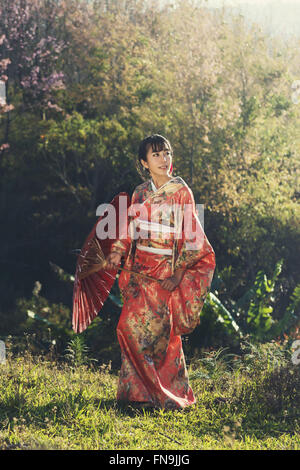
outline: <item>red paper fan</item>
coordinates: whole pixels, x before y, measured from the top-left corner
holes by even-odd
[[[108,296],[115,281],[118,270],[109,270],[103,267],[103,263],[107,256],[111,250],[111,246],[115,239],[107,238],[102,240],[98,238],[96,231],[97,225],[107,214],[103,214],[98,220],[85,241],[77,260],[73,293],[73,310],[72,325],[73,329],[76,333],[80,333],[87,328],[98,314]],[[115,207],[116,221],[116,238],[125,228],[127,231],[127,211],[130,204],[130,198],[127,193],[123,192],[115,196],[110,204]],[[121,195],[125,198],[126,204],[126,216],[123,212],[120,219],[119,209]],[[122,210],[125,205],[122,200]]]

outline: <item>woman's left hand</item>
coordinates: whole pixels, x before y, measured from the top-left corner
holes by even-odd
[[[164,279],[161,283],[161,287],[167,290],[172,291],[179,285],[183,276],[184,271],[182,270],[177,270],[171,277]]]

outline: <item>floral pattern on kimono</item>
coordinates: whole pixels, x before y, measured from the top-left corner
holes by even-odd
[[[192,330],[198,322],[198,318],[210,286],[215,266],[214,252],[205,235],[196,214],[195,205],[192,192],[181,177],[174,177],[154,192],[150,180],[139,185],[133,193],[128,214],[129,229],[127,238],[115,240],[111,249],[120,253],[124,259],[124,267],[150,276],[156,279],[164,279],[171,276],[176,269],[184,267],[185,271],[181,284],[172,292],[161,288],[159,282],[150,280],[122,271],[119,277],[119,285],[124,302],[117,329],[118,340],[121,348],[122,363],[118,386],[117,399],[128,402],[135,401],[152,403],[161,408],[183,408],[196,402],[189,382],[185,359],[182,347],[181,334]],[[190,204],[190,211],[187,216],[187,220],[197,226],[200,236],[192,250],[189,245],[192,232],[182,230],[184,204]],[[168,235],[155,231],[156,223],[170,228]],[[136,226],[143,227],[139,232],[141,237],[136,237],[134,230]],[[146,251],[154,249],[170,250],[157,253]],[[149,220],[158,222],[148,224],[145,216],[150,213]],[[179,232],[182,238],[176,238]],[[141,234],[149,236],[143,238]]]

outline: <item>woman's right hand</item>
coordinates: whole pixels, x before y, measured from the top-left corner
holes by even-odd
[[[121,254],[117,252],[112,252],[107,256],[106,261],[106,266],[104,266],[108,269],[118,269],[118,267],[121,261]]]

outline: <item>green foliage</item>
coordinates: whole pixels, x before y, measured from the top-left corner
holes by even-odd
[[[261,271],[258,272],[255,280],[254,287],[248,290],[241,300],[235,304],[235,308],[239,308],[246,303],[250,303],[247,312],[245,330],[248,333],[254,338],[260,341],[267,340],[282,335],[287,332],[290,328],[294,326],[299,319],[299,284],[295,289],[290,298],[290,302],[281,316],[279,320],[275,319],[272,315],[273,309],[272,303],[275,301],[274,294],[276,283],[280,283],[278,278],[282,268],[283,260],[279,260],[276,264],[272,277],[269,280],[266,275]]]
[[[272,335],[276,337],[285,332],[288,332],[291,327],[298,321],[299,323],[300,301],[300,283],[295,288],[290,298],[290,302],[284,313],[281,317],[273,327],[271,331]]]
[[[75,367],[90,363],[92,361],[96,360],[88,357],[89,348],[85,345],[84,340],[82,336],[78,335],[71,339],[68,343],[66,350],[65,356],[70,363]]]
[[[0,449],[134,450],[210,450],[214,449],[267,450],[288,450],[300,448],[299,408],[300,402],[299,389],[300,369],[289,362],[289,354],[274,343],[267,343],[254,349],[247,345],[243,355],[232,357],[223,349],[207,353],[203,359],[192,361],[189,367],[190,380],[197,400],[196,404],[182,411],[156,410],[139,410],[117,403],[116,398],[118,378],[107,363],[97,366],[60,364],[38,357],[33,357],[28,353],[21,356],[12,355],[9,345],[6,364],[0,366],[0,420],[2,424],[0,432]],[[272,361],[274,355],[278,358]]]
[[[186,350],[191,356],[196,353],[199,347],[217,347],[222,346],[236,348],[245,337],[251,338],[252,342],[261,342],[277,338],[289,333],[299,322],[299,286],[296,287],[283,314],[277,320],[272,314],[275,301],[274,293],[277,286],[280,282],[279,276],[283,265],[283,259],[276,263],[272,277],[268,279],[266,274],[260,270],[257,274],[253,287],[248,288],[244,294],[236,301],[228,297],[225,285],[230,285],[230,279],[232,275],[231,267],[224,269],[222,273],[216,271],[210,292],[207,297],[200,315],[200,324],[186,340]],[[223,303],[217,295],[220,290]]]
[[[0,390],[1,444],[4,448],[186,448],[299,448],[298,423],[290,413],[298,402],[299,370],[290,366],[286,351],[275,343],[259,343],[285,335],[287,349],[294,338],[291,332],[298,320],[300,299],[299,274],[299,191],[297,177],[299,170],[299,106],[291,101],[292,83],[298,76],[298,56],[295,44],[272,40],[253,27],[250,31],[240,16],[229,21],[187,1],[159,10],[143,1],[107,2],[69,0],[65,2],[48,1],[29,19],[38,25],[33,41],[23,28],[9,53],[14,60],[1,68],[4,74],[8,73],[7,90],[8,107],[0,109],[0,143],[1,289],[0,334],[13,356],[1,370]],[[115,404],[116,377],[103,369],[99,375],[88,368],[90,355],[117,368],[121,362],[115,331],[122,302],[118,288],[114,287],[101,313],[81,336],[75,336],[71,329],[72,294],[75,266],[74,250],[79,249],[95,220],[95,208],[123,190],[129,193],[140,183],[134,164],[140,140],[154,131],[166,135],[174,147],[174,173],[183,177],[193,190],[196,202],[206,203],[206,232],[216,252],[217,268],[212,288],[202,310],[200,326],[183,342],[189,358],[196,357],[190,375],[199,400],[194,410],[186,413],[157,413],[152,417],[125,411]],[[28,94],[19,82],[30,63],[36,51],[46,73],[64,76],[65,89],[53,90],[40,74]],[[65,43],[60,53],[47,55],[48,38]],[[39,362],[38,353],[49,359],[68,359],[71,365]],[[199,360],[201,347],[216,347]],[[1,59],[9,59],[1,41]],[[41,39],[45,49],[35,48]],[[33,354],[36,359],[25,356],[24,351]],[[27,48],[19,47],[25,37]],[[251,346],[242,342],[251,338]],[[21,75],[13,72],[19,66]],[[274,270],[274,259],[280,259]],[[10,8],[8,0],[2,7]]]
[[[204,351],[204,357],[193,361],[193,371],[190,376],[191,379],[200,378],[205,378],[214,380],[218,380],[222,376],[224,377],[230,375],[230,370],[228,366],[228,358],[236,355],[230,353],[224,354],[227,348],[221,348],[218,350]],[[198,365],[195,371],[195,365]]]
[[[0,44],[0,52],[19,59],[4,67],[2,73],[8,72],[7,99],[10,111],[1,110],[0,124],[3,140],[0,144],[0,213],[2,221],[0,240],[3,247],[1,289],[1,335],[22,335],[24,331],[37,334],[46,352],[49,333],[58,337],[57,349],[61,354],[71,337],[72,281],[76,264],[72,251],[79,248],[96,219],[95,210],[100,203],[109,202],[120,190],[131,192],[140,181],[134,165],[140,140],[150,133],[156,132],[167,135],[174,149],[174,173],[183,177],[193,190],[196,202],[204,203],[206,210],[206,232],[215,250],[218,268],[222,274],[221,285],[213,288],[204,306],[199,327],[186,343],[193,348],[212,345],[218,348],[238,344],[241,332],[261,341],[290,331],[299,310],[299,273],[296,261],[299,257],[298,153],[299,145],[299,106],[292,101],[292,83],[298,76],[296,45],[275,40],[269,48],[269,38],[255,28],[249,30],[241,17],[230,16],[229,22],[190,2],[177,2],[160,10],[144,1],[115,2],[77,1],[69,0],[65,2],[43,2],[30,20],[39,25],[33,40],[26,34],[26,54],[19,45],[24,41],[21,33],[9,52]],[[113,291],[101,316],[86,334],[85,340],[92,350],[118,361],[116,339],[110,332],[116,324],[121,304],[118,291]],[[52,89],[38,102],[39,92],[34,103],[21,85],[20,77],[30,63],[39,40],[44,43],[39,59],[51,74],[55,69],[56,81],[63,74],[65,88]],[[274,270],[273,259],[284,259],[284,267],[280,281],[266,275]],[[65,45],[58,54],[47,55],[48,37]],[[43,286],[43,296],[31,296],[32,286],[38,278]],[[31,93],[44,89],[43,77],[38,74],[36,87],[31,80]],[[13,73],[14,67],[21,67],[21,75]],[[10,15],[9,1],[2,5]]]
[[[224,325],[228,331],[232,334],[236,333],[241,337],[242,337],[242,333],[239,326],[238,325],[234,319],[231,314],[217,297],[211,292],[210,292],[207,299],[208,303],[216,313],[220,314],[219,315],[217,320],[224,324]]]
[[[73,334],[70,328],[70,320],[71,312],[69,308],[62,303],[51,303],[44,297],[39,294],[42,287],[40,282],[36,281],[33,290],[31,299],[20,298],[16,302],[16,310],[11,313],[9,318],[4,317],[6,321],[2,322],[1,335],[4,341],[9,336],[14,338],[14,352],[20,352],[28,350],[33,354],[49,354],[58,357],[62,352],[66,346],[66,344]]]
[[[249,331],[260,339],[264,337],[265,333],[270,330],[274,321],[271,314],[273,312],[273,308],[270,304],[273,300],[272,295],[274,291],[275,284],[281,271],[283,260],[280,260],[276,265],[273,275],[271,279],[267,279],[267,276],[260,270],[257,274],[254,285],[252,298],[251,298],[246,320],[249,327]]]

